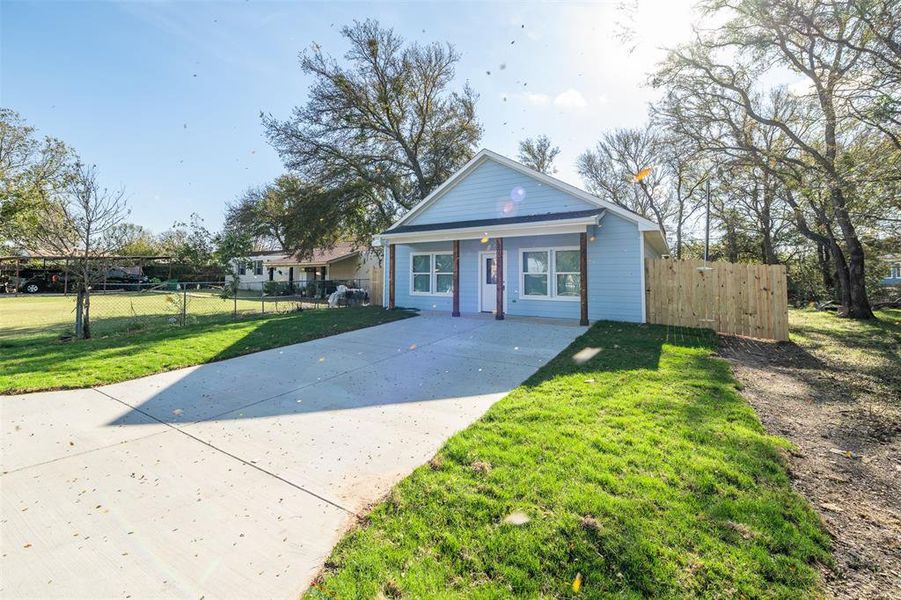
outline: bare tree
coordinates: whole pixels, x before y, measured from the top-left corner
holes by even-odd
[[[76,337],[87,339],[91,337],[90,320],[90,287],[105,276],[105,270],[100,267],[101,260],[122,243],[117,237],[124,231],[121,225],[129,213],[126,207],[124,190],[112,191],[98,185],[95,167],[77,163],[72,176],[61,196],[52,200],[43,207],[36,232],[36,237],[42,247],[56,254],[69,257],[67,277],[71,277],[77,287],[76,322]]]
[[[675,255],[681,259],[686,235],[700,208],[700,190],[709,170],[708,161],[698,154],[688,140],[651,123],[641,129],[619,129],[603,134],[594,149],[584,152],[578,159],[578,170],[590,191],[655,221],[660,225],[671,239]]]
[[[842,1],[822,0],[800,3],[787,0],[713,0],[705,4],[708,11],[727,15],[727,21],[714,31],[702,33],[693,44],[673,51],[653,82],[670,90],[672,107],[683,104],[678,110],[685,116],[706,115],[706,121],[728,129],[736,124],[723,121],[724,115],[737,112],[745,123],[753,123],[756,129],[777,134],[786,141],[786,151],[766,154],[755,143],[752,152],[763,161],[764,169],[790,171],[802,184],[811,177],[821,181],[829,192],[828,219],[834,223],[842,241],[847,277],[839,277],[845,302],[841,314],[854,318],[873,318],[865,287],[865,253],[858,231],[859,219],[854,216],[855,186],[863,173],[874,178],[875,171],[849,160],[849,151],[868,130],[882,130],[869,120],[862,119],[854,105],[876,111],[880,106],[868,102],[860,84],[870,73],[866,63],[876,47],[864,19],[853,16]],[[768,95],[762,90],[761,77],[776,64],[801,76],[799,92],[779,103],[768,102]],[[731,136],[746,151],[749,138],[742,134]],[[893,173],[891,165],[881,165],[883,172]]]
[[[608,198],[617,204],[654,220],[664,228],[671,207],[663,190],[665,184],[663,170],[659,167],[662,156],[662,144],[660,136],[650,125],[640,129],[619,129],[603,134],[593,150],[587,150],[578,157],[577,168],[587,187],[594,194]]]
[[[527,138],[519,142],[518,161],[524,165],[539,172],[550,175],[556,172],[553,162],[559,154],[560,150],[558,146],[552,146],[551,142],[548,136],[542,134],[535,138]]]

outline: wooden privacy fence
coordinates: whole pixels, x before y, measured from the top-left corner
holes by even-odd
[[[383,303],[383,271],[381,267],[374,266],[370,268],[369,279],[369,299],[371,305],[381,306]]]
[[[719,262],[706,263],[702,260],[646,259],[647,320],[651,323],[700,328],[708,328],[720,333],[783,341],[788,339],[788,312],[786,270],[784,265],[760,265]]]

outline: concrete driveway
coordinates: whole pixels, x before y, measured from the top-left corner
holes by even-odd
[[[92,389],[0,397],[2,436],[0,540],[0,597],[72,597],[298,598],[356,513],[388,491],[393,484],[432,456],[448,436],[465,427],[585,330],[575,326],[531,321],[423,316],[216,363]]]

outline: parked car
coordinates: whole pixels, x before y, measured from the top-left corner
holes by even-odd
[[[10,276],[6,284],[7,293],[17,291],[30,294],[45,292],[61,292],[65,290],[66,274],[59,271],[53,271],[30,268],[24,268],[18,272],[18,279],[14,276]]]
[[[119,268],[112,268],[107,273],[105,279],[93,285],[93,289],[116,289],[139,290],[143,288],[145,284],[149,284],[151,279],[141,274],[133,274]]]

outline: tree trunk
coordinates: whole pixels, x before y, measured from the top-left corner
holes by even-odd
[[[90,293],[87,287],[84,291],[83,307],[83,320],[82,324],[83,334],[83,339],[91,339],[90,316]]]
[[[726,237],[728,261],[736,264],[738,261],[737,232],[734,224],[726,222]]]
[[[773,199],[773,193],[771,184],[765,182],[766,186],[763,192],[763,204],[760,211],[760,223],[762,235],[762,258],[764,264],[777,264],[778,262],[775,253],[772,234],[773,225],[771,215],[771,206]]]
[[[872,312],[867,296],[865,284],[864,255],[863,247],[850,220],[845,204],[843,193],[837,183],[833,183],[831,194],[835,215],[848,249],[849,259],[847,263],[849,299],[846,317],[857,319],[871,319],[875,318]]]
[[[75,324],[75,335],[77,339],[81,339],[83,336],[83,311],[84,293],[83,289],[79,286],[76,297]]]

